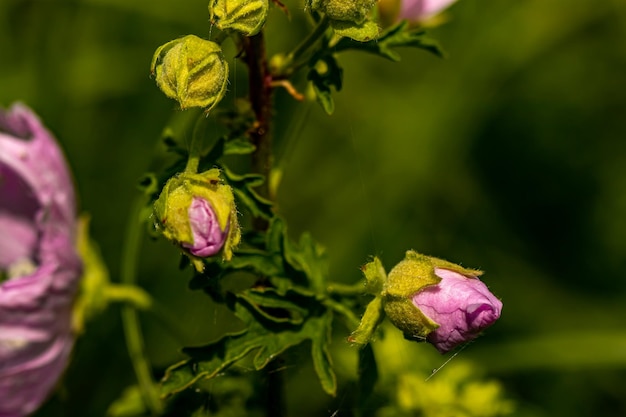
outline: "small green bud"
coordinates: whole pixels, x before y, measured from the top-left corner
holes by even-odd
[[[311,9],[325,14],[329,19],[337,21],[344,21],[356,23],[362,23],[368,18],[377,0],[311,0],[310,5]]]
[[[151,71],[155,76],[157,84],[165,95],[178,101],[182,109],[193,107],[206,108],[207,112],[216,105],[225,95],[228,78],[228,66],[217,43],[199,38],[193,35],[186,36],[169,42],[156,49],[151,65]]]
[[[191,173],[183,172],[169,179],[154,205],[155,225],[163,234],[166,238],[181,246],[185,252],[189,256],[197,270],[202,271],[203,267],[202,259],[221,253],[223,260],[231,260],[233,248],[240,242],[240,230],[238,225],[236,208],[231,187],[221,182],[219,169],[212,169],[201,173]]]
[[[211,22],[221,30],[235,30],[242,33],[245,36],[252,36],[258,33],[262,28],[267,18],[269,7],[269,0],[211,0],[209,7]]]

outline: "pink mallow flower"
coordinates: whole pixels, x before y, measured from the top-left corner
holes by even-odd
[[[7,111],[0,109],[0,417],[21,417],[30,414],[40,406],[52,391],[66,367],[74,341],[74,335],[71,328],[71,315],[82,267],[75,248],[77,222],[73,184],[65,159],[55,140],[32,111],[24,105],[15,104]]]
[[[202,258],[213,256],[221,250],[227,238],[229,225],[223,230],[221,228],[214,210],[210,202],[198,196],[194,196],[188,210],[189,222],[193,236],[193,243],[183,243],[182,246],[189,250],[192,255]]]
[[[414,22],[424,21],[438,14],[457,0],[401,0],[398,20],[402,20],[405,19]]]
[[[434,272],[441,280],[437,285],[427,286],[415,294],[412,299],[413,304],[426,316],[440,326],[426,336],[427,341],[434,345],[441,353],[445,353],[457,346],[477,337],[481,331],[490,326],[501,316],[502,302],[493,295],[484,283],[474,276],[466,276],[458,272],[442,268],[435,268]]]

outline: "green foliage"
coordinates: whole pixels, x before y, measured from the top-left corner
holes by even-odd
[[[336,59],[331,55],[324,55],[318,59],[311,60],[312,67],[309,72],[307,77],[313,87],[316,94],[317,100],[327,114],[330,115],[334,112],[335,105],[331,93],[331,87],[334,87],[336,91],[340,91],[342,87],[343,70],[339,65]]]
[[[437,42],[427,36],[425,31],[419,30],[409,29],[408,22],[403,21],[386,30],[378,37],[374,39],[364,39],[360,42],[347,38],[341,39],[333,48],[336,52],[347,50],[358,50],[374,54],[393,61],[400,61],[400,55],[395,49],[399,47],[410,47],[426,50],[443,58],[445,54]]]
[[[238,175],[223,166],[223,172],[229,184],[233,187],[233,191],[239,202],[249,209],[251,214],[255,217],[259,217],[267,219],[273,217],[272,206],[272,202],[258,194],[255,188],[266,182],[264,176],[257,174],[250,174]],[[245,149],[239,145],[236,149],[240,150]],[[229,146],[231,152],[234,149],[233,146]],[[229,148],[225,147],[225,151]]]
[[[319,246],[308,237],[304,235],[299,246],[289,243],[282,220],[274,219],[266,235],[265,252],[257,249],[239,251],[231,262],[209,264],[204,275],[197,276],[191,284],[194,289],[202,288],[217,301],[223,302],[243,323],[245,329],[227,335],[215,342],[201,347],[185,348],[184,352],[191,358],[169,368],[162,382],[162,395],[167,396],[187,388],[202,378],[212,378],[222,371],[248,355],[253,355],[252,363],[256,370],[263,369],[276,357],[289,348],[309,340],[314,367],[324,390],[333,396],[336,391],[336,381],[328,349],[333,314],[322,301],[324,295],[315,291],[323,288],[326,277],[323,257]],[[228,292],[222,293],[216,281],[225,280],[229,274],[246,269],[264,277],[251,288],[235,294]],[[308,287],[294,284],[300,282]]]

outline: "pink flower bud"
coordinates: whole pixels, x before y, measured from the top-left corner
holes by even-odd
[[[74,189],[64,157],[55,140],[31,110],[17,103],[8,111],[0,110],[0,416],[25,416],[36,410],[51,392],[65,368],[74,342],[74,336],[71,329],[71,315],[82,267],[75,249],[76,219]]]
[[[486,285],[475,276],[467,276],[451,270],[437,267],[433,271],[441,280],[437,285],[425,287],[415,294],[412,299],[414,305],[425,315],[440,326],[426,336],[428,342],[432,344],[442,353],[448,352],[455,347],[478,336],[481,331],[490,326],[500,317],[502,302],[495,297],[488,289]]]
[[[193,244],[183,243],[182,246],[188,249],[192,255],[203,258],[215,255],[220,251],[224,244],[228,235],[228,224],[225,230],[222,230],[220,226],[213,208],[207,200],[197,196],[193,198],[188,210],[189,221],[193,237]]]
[[[461,344],[477,337],[481,331],[494,323],[500,316],[502,304],[477,277],[483,273],[478,270],[465,268],[444,260],[420,254],[411,250],[406,253],[405,259],[396,265],[387,276],[382,295],[385,301],[384,310],[393,324],[401,330],[408,339],[431,342],[442,354]]]
[[[183,172],[169,179],[154,204],[154,213],[155,225],[167,239],[175,243],[184,249],[184,253],[189,256],[195,268],[201,272],[204,268],[201,258],[206,258],[220,254],[224,260],[230,260],[234,249],[240,240],[240,231],[237,220],[237,213],[232,188],[223,183],[220,177],[220,171],[216,168],[200,173],[193,173]]]

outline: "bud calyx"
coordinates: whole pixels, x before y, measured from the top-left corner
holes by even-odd
[[[154,74],[158,86],[167,96],[178,101],[182,109],[193,107],[205,108],[207,112],[216,105],[225,95],[228,78],[228,66],[217,43],[199,38],[193,35],[189,35],[184,37],[171,41],[158,48],[153,57],[150,71]]]

